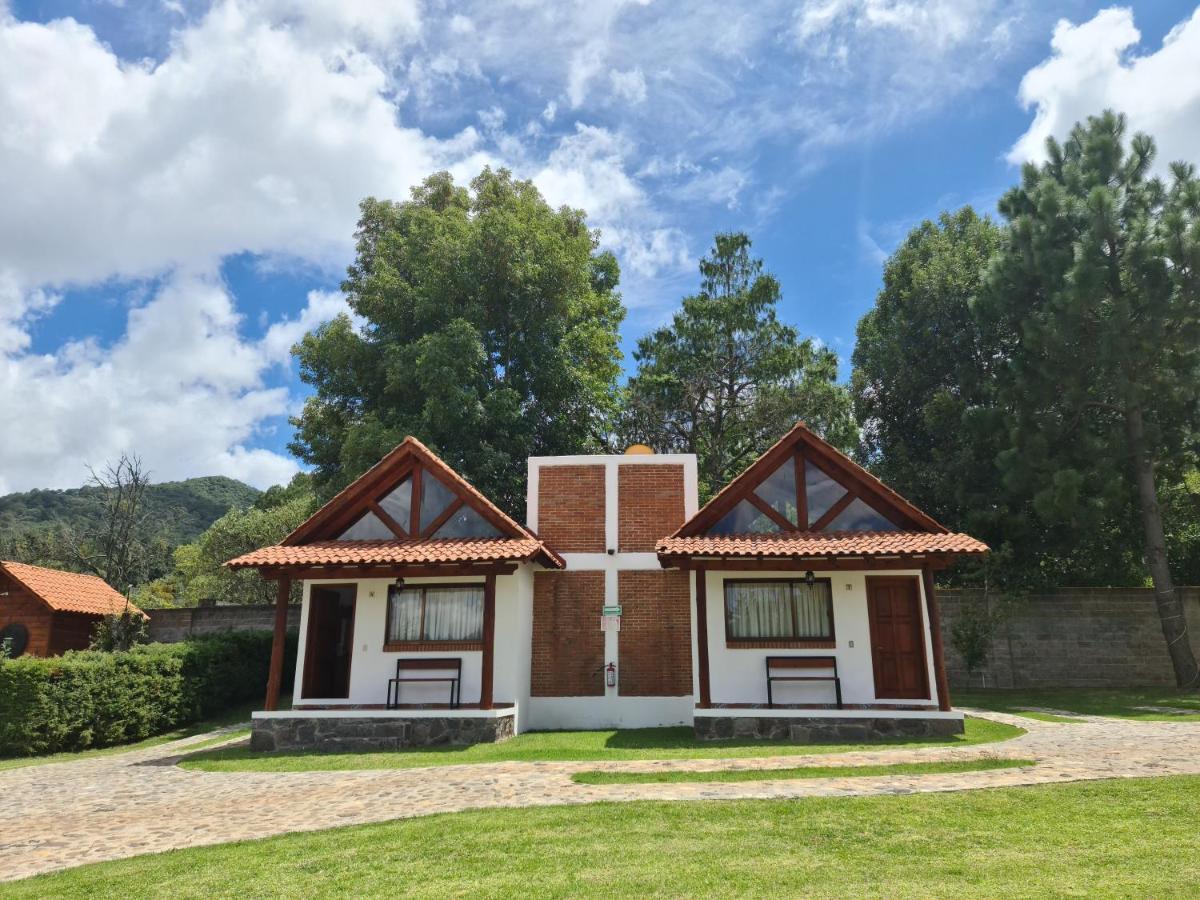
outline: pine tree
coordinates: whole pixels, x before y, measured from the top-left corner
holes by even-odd
[[[1200,182],[1190,164],[1172,164],[1170,186],[1150,173],[1156,149],[1151,138],[1138,133],[1125,145],[1125,118],[1108,111],[1075,127],[1066,142],[1047,141],[1048,161],[1024,167],[1022,184],[1006,193],[999,206],[1011,230],[992,267],[976,311],[1016,337],[1004,365],[998,371],[998,394],[1010,414],[1008,447],[999,458],[1009,490],[1030,495],[1035,513],[1065,538],[1122,514],[1138,515],[1144,555],[1178,685],[1196,687],[1200,679],[1166,551],[1158,484],[1177,481],[1196,440],[1200,395]]]
[[[639,367],[628,385],[626,406],[619,430],[622,441],[646,442],[660,451],[694,453],[698,455],[701,500],[719,490],[800,419],[837,446],[851,447],[857,438],[848,390],[838,382],[837,355],[778,320],[775,309],[782,295],[778,280],[764,270],[763,261],[750,255],[751,241],[745,233],[717,234],[710,254],[700,261],[701,291],[684,299],[671,324],[641,338],[633,355]]]

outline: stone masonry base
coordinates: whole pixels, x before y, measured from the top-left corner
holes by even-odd
[[[964,722],[960,719],[926,718],[895,718],[866,716],[859,718],[811,718],[752,716],[739,715],[724,717],[696,717],[694,724],[696,736],[701,740],[718,740],[740,738],[771,740],[788,740],[798,743],[851,742],[883,738],[948,736],[964,732]]]
[[[514,716],[506,715],[492,718],[428,717],[406,719],[397,717],[359,718],[297,717],[254,719],[250,747],[254,751],[310,750],[332,752],[390,751],[405,748],[440,745],[461,745],[498,742],[511,738],[514,733]]]

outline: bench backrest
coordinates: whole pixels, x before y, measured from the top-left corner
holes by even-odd
[[[403,670],[437,670],[452,669],[461,673],[462,658],[403,658],[396,661],[397,673]]]
[[[836,657],[828,656],[780,657],[767,657],[766,665],[768,670],[777,668],[784,669],[800,669],[833,668],[836,672]]]

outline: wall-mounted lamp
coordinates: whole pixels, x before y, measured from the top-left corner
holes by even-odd
[[[806,571],[804,580],[807,585],[812,586],[815,582],[815,576],[812,570]]]

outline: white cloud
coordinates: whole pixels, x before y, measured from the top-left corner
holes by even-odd
[[[590,222],[600,227],[602,244],[620,253],[627,269],[644,278],[651,278],[664,271],[669,272],[689,265],[686,241],[680,228],[664,225],[644,189],[630,172],[635,148],[629,138],[607,129],[577,123],[575,132],[564,137],[549,155],[546,165],[532,177],[552,205],[567,205],[588,210]]]
[[[0,0],[0,286],[0,416],[35,423],[46,440],[24,448],[0,444],[0,488],[78,484],[83,465],[131,448],[144,454],[160,478],[223,471],[261,484],[287,477],[295,461],[259,448],[262,427],[296,405],[276,377],[291,345],[307,329],[345,308],[338,294],[309,293],[303,309],[274,323],[250,312],[264,336],[248,339],[233,299],[215,273],[229,254],[254,254],[283,269],[297,265],[333,272],[350,260],[358,200],[367,195],[402,199],[421,177],[445,167],[463,182],[489,163],[532,177],[551,202],[582,207],[623,264],[625,300],[649,319],[679,298],[679,280],[695,271],[689,244],[707,240],[712,226],[735,227],[730,212],[769,216],[797,178],[819,166],[827,151],[914,117],[987,80],[991,67],[1031,26],[998,0],[907,2],[896,0],[825,0],[795,9],[787,0],[695,0],[684,16],[668,6],[618,0],[536,5],[525,0],[467,0],[453,5],[351,0],[217,0],[207,7],[164,2],[153,34],[169,36],[147,60],[122,59],[89,26],[66,18],[44,24],[18,21]],[[39,320],[76,287],[112,284],[115,292],[142,278],[160,287],[129,311],[124,332],[115,342],[74,341],[41,355],[29,350]],[[780,155],[777,171],[760,175],[759,160]]]
[[[610,80],[614,96],[619,100],[635,105],[645,102],[647,95],[646,81],[641,68],[634,68],[627,71],[614,70],[610,71]]]
[[[589,84],[594,77],[600,73],[603,68],[605,53],[603,41],[595,40],[581,47],[573,54],[569,68],[566,92],[572,108],[578,108],[584,102]]]
[[[28,329],[34,319],[52,309],[62,299],[56,294],[39,289],[29,290],[23,287],[13,273],[0,270],[0,356],[25,350],[31,344]]]
[[[268,328],[259,346],[266,362],[286,366],[290,360],[291,349],[312,329],[343,314],[348,315],[357,328],[365,323],[351,311],[344,295],[339,292],[315,290],[308,292],[306,305],[297,317],[276,322]]]
[[[3,442],[0,492],[36,487],[76,486],[84,480],[87,465],[98,465],[124,451],[141,453],[157,481],[181,478],[202,473],[226,474],[263,487],[286,480],[299,468],[293,459],[253,446],[265,419],[286,414],[289,400],[286,389],[265,387],[264,376],[275,366],[288,363],[287,348],[309,328],[345,310],[341,297],[313,291],[298,318],[273,325],[261,340],[247,340],[241,333],[242,320],[225,286],[212,274],[179,272],[169,276],[149,302],[129,311],[124,335],[110,348],[89,340],[66,344],[52,354],[0,357],[0,419],[22,423],[37,440]]]
[[[123,63],[87,28],[65,19],[45,25],[0,20],[0,196],[0,268],[15,268],[28,283],[56,283],[153,274],[167,265],[212,261],[232,252],[285,253],[325,263],[341,262],[350,246],[358,199],[370,193],[401,197],[417,179],[448,162],[445,144],[397,124],[394,107],[385,96],[390,78],[381,64],[348,44],[316,47],[311,6],[303,27],[284,27],[256,9],[229,1],[216,6],[194,26],[180,32],[169,56],[157,66]],[[356,34],[357,22],[350,8],[332,17],[339,36]]]
[[[1135,50],[1141,38],[1130,8],[1105,9],[1079,26],[1062,19],[1054,29],[1051,56],[1023,76],[1019,96],[1024,108],[1037,108],[1034,121],[1009,152],[1011,162],[1044,159],[1046,137],[1064,138],[1075,123],[1108,108],[1127,114],[1131,131],[1145,131],[1155,138],[1158,146],[1157,170],[1163,171],[1169,162],[1182,159],[1200,164],[1200,9],[1172,29],[1155,52],[1139,55]]]

